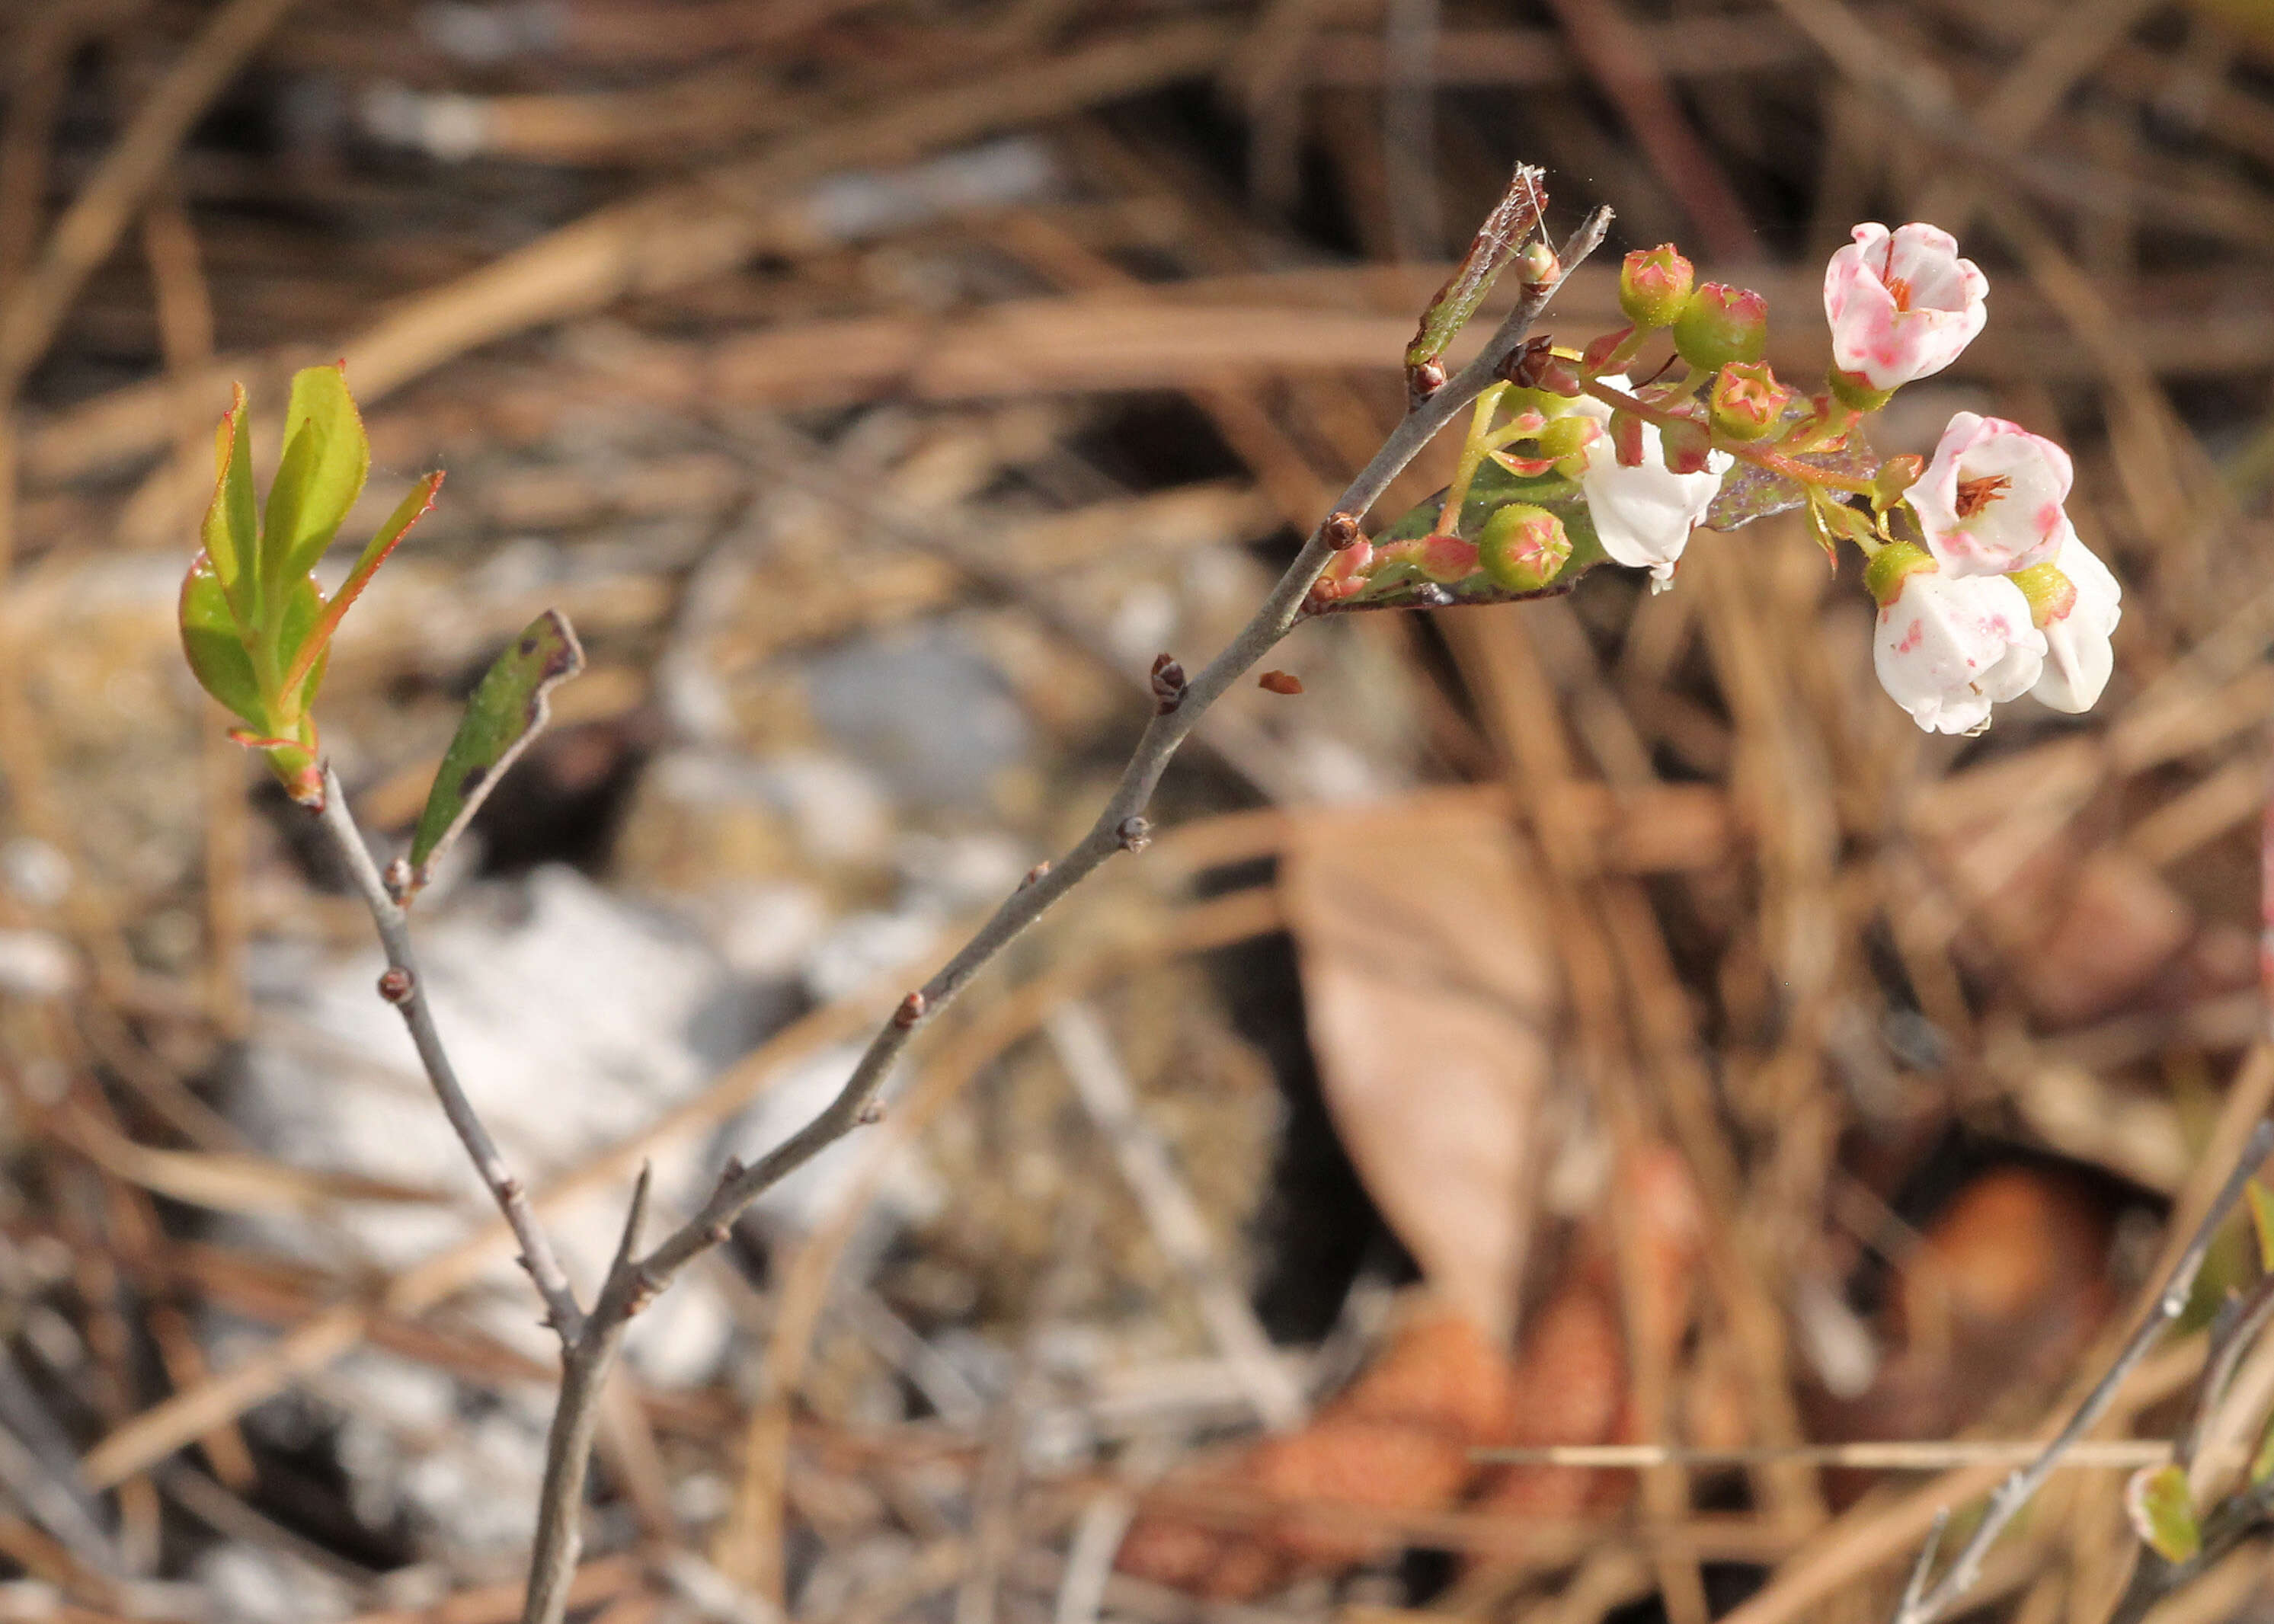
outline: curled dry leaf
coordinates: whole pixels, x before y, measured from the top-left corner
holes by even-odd
[[[1417,797],[1380,807],[1309,812],[1299,818],[1283,859],[1280,883],[1300,962],[1308,1027],[1326,1100],[1342,1139],[1374,1201],[1442,1297],[1495,1337],[1510,1327],[1530,1224],[1532,1136],[1550,1063],[1549,1034],[1559,995],[1545,919],[1525,870],[1534,860],[1496,810],[1460,798]]]

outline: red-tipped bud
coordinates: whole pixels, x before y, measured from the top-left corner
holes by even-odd
[[[1545,393],[1568,399],[1576,399],[1584,393],[1579,370],[1570,360],[1552,354],[1540,369],[1537,387]]]
[[[1621,368],[1639,348],[1642,328],[1630,326],[1600,335],[1590,342],[1583,352],[1581,368],[1588,376],[1595,376]]]
[[[1523,503],[1510,503],[1497,509],[1486,523],[1478,549],[1483,571],[1497,585],[1516,591],[1537,591],[1549,584],[1570,560],[1573,545],[1561,517],[1547,509]]]
[[[1705,424],[1685,418],[1660,425],[1661,462],[1669,472],[1679,475],[1690,475],[1707,471],[1712,447],[1710,432]]]
[[[1541,334],[1529,337],[1503,358],[1499,368],[1500,377],[1520,388],[1530,389],[1538,387],[1542,370],[1552,357],[1553,338]]]
[[[1682,313],[1694,286],[1694,267],[1670,243],[1651,250],[1632,252],[1626,255],[1622,266],[1619,292],[1621,308],[1638,329],[1653,329],[1672,325]]]
[[[1480,567],[1478,545],[1457,536],[1434,532],[1414,544],[1413,560],[1429,580],[1442,583],[1455,583],[1476,573]]]
[[[1871,497],[1874,508],[1883,512],[1894,508],[1923,474],[1925,467],[1924,459],[1916,455],[1906,454],[1888,458],[1873,474]]]
[[[1759,361],[1766,350],[1767,309],[1765,298],[1756,291],[1709,282],[1698,287],[1672,324],[1674,342],[1682,358],[1700,372],[1713,371],[1735,362]]]
[[[1748,441],[1761,439],[1778,428],[1795,392],[1778,382],[1767,363],[1732,363],[1717,374],[1709,397],[1713,428],[1734,440]]]
[[[1621,467],[1634,468],[1641,466],[1645,460],[1644,421],[1631,412],[1614,410],[1610,418],[1609,426],[1616,462]]]

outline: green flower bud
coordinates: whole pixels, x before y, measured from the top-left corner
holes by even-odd
[[[1495,584],[1510,590],[1531,591],[1545,588],[1568,563],[1573,546],[1561,517],[1547,509],[1528,504],[1510,503],[1495,510],[1485,523],[1479,547],[1483,571]]]
[[[1756,291],[1709,282],[1696,289],[1672,324],[1675,346],[1683,360],[1700,372],[1714,371],[1733,362],[1758,362],[1766,350],[1767,311],[1765,298]]]
[[[1708,399],[1713,429],[1730,439],[1743,441],[1758,440],[1778,429],[1794,391],[1778,382],[1767,363],[1732,363],[1717,373]]]
[[[1621,268],[1619,296],[1622,310],[1638,329],[1645,330],[1671,326],[1682,313],[1692,293],[1695,268],[1670,243],[1651,250],[1627,253]]]

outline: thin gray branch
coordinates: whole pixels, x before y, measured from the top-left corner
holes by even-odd
[[[439,1102],[521,1246],[520,1260],[545,1303],[548,1321],[568,1350],[584,1332],[585,1318],[570,1283],[538,1220],[521,1181],[511,1173],[458,1080],[434,1023],[410,940],[407,916],[387,887],[358,829],[337,778],[327,763],[319,821],[373,918],[389,966],[379,982],[380,995],[401,1012]]]
[[[1306,595],[1334,553],[1332,534],[1355,526],[1428,442],[1491,386],[1566,276],[1601,243],[1612,215],[1600,207],[1564,244],[1556,263],[1525,282],[1517,304],[1473,361],[1409,412],[1333,506],[1245,628],[1147,726],[1114,792],[1087,835],[1056,862],[1033,874],[930,981],[907,996],[870,1043],[838,1094],[817,1116],[751,1166],[730,1163],[700,1210],[643,1258],[634,1249],[636,1220],[627,1228],[626,1245],[565,1356],[563,1387],[553,1423],[523,1624],[561,1624],[579,1545],[577,1532],[600,1394],[630,1318],[699,1255],[727,1239],[737,1217],[760,1195],[874,1115],[876,1095],[915,1032],[955,997],[976,974],[1054,904],[1118,852],[1141,850],[1150,838],[1145,813],[1166,766],[1209,708],[1302,620]]]
[[[2063,1428],[2029,1466],[2011,1475],[1992,1497],[1977,1528],[1937,1583],[1922,1590],[1916,1580],[1924,1575],[1924,1560],[1894,1614],[1894,1624],[1929,1624],[1953,1608],[1977,1582],[1984,1558],[1997,1538],[2044,1485],[2068,1450],[2084,1437],[2111,1407],[2127,1378],[2187,1305],[2191,1288],[2219,1228],[2241,1199],[2249,1179],[2274,1149],[2274,1117],[2255,1126],[2238,1160],[2165,1281],[2153,1307]]]

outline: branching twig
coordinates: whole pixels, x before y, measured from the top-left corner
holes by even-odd
[[[458,1081],[433,1018],[410,942],[406,913],[389,892],[361,837],[336,776],[327,766],[319,821],[373,917],[389,966],[378,984],[380,996],[401,1011],[440,1104],[519,1243],[522,1259],[546,1307],[548,1320],[567,1347],[574,1344],[584,1330],[584,1314],[517,1177],[511,1173]]]
[[[2029,1466],[2013,1474],[1991,1498],[1976,1529],[1938,1582],[1924,1587],[1924,1560],[1894,1613],[1894,1624],[1931,1624],[1956,1605],[1976,1583],[1987,1551],[2073,1447],[2108,1410],[2129,1375],[2186,1307],[2191,1288],[2218,1229],[2241,1199],[2248,1182],[2274,1149],[2274,1118],[2266,1118],[2254,1127],[2237,1162],[2164,1282],[2153,1307],[2067,1423]]]
[[[605,1385],[631,1319],[700,1253],[727,1239],[734,1222],[759,1196],[862,1123],[875,1120],[877,1092],[917,1029],[952,1000],[971,978],[1057,901],[1119,852],[1141,850],[1151,838],[1145,813],[1167,764],[1208,709],[1304,618],[1306,598],[1336,549],[1425,446],[1491,385],[1571,268],[1600,244],[1611,214],[1599,208],[1547,266],[1527,262],[1519,302],[1470,365],[1411,410],[1311,536],[1246,627],[1195,678],[1161,700],[1114,792],[1087,836],[1054,863],[1037,869],[928,983],[907,996],[870,1043],[839,1094],[817,1116],[749,1167],[731,1161],[701,1209],[644,1256],[638,1249],[648,1184],[643,1173],[616,1257],[589,1312],[582,1311],[517,1179],[511,1175],[457,1081],[428,1010],[409,943],[406,917],[373,863],[335,779],[327,770],[321,822],[372,914],[390,964],[380,993],[402,1011],[440,1103],[516,1235],[563,1349],[562,1387],[549,1434],[523,1624],[561,1624],[577,1558],[585,1480]],[[1521,169],[1513,184],[1536,189],[1537,172]]]

